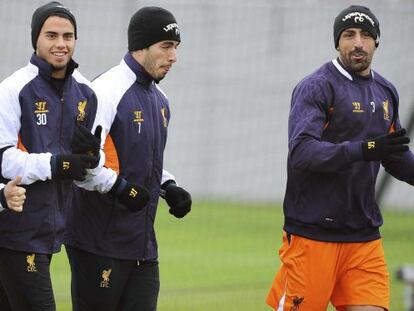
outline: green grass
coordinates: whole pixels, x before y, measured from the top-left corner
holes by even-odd
[[[264,300],[279,264],[277,251],[281,242],[282,212],[279,206],[249,203],[238,204],[234,203],[211,202],[194,204],[193,210],[186,218],[179,220],[169,215],[165,206],[160,206],[156,226],[160,257],[161,287],[158,306],[159,311],[208,311],[212,310],[223,311],[248,311],[272,310],[265,305]],[[391,311],[403,311],[403,285],[395,279],[395,272],[401,263],[414,262],[414,249],[413,245],[414,227],[414,213],[384,211],[385,224],[382,229],[385,249],[391,277]],[[58,311],[71,310],[70,297],[70,272],[65,252],[53,256],[52,267],[52,275]]]

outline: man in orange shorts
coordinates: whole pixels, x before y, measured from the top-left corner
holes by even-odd
[[[379,228],[383,222],[381,214],[375,200],[375,182],[381,164],[396,178],[414,185],[414,157],[408,147],[409,139],[401,125],[398,115],[398,94],[394,86],[371,68],[371,61],[379,43],[380,31],[378,20],[368,7],[350,6],[339,13],[334,22],[334,43],[339,55],[300,82],[293,91],[289,121],[289,143],[287,188],[283,206],[285,217],[283,243],[279,253],[282,264],[274,280],[266,301],[274,310],[291,311],[324,311],[331,302],[338,311],[377,311],[389,309],[389,280]]]

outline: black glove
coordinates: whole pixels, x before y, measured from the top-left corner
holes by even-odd
[[[177,186],[175,182],[171,180],[169,180],[162,185],[162,189],[165,190],[164,197],[166,201],[170,208],[169,213],[173,215],[177,218],[183,218],[186,214],[190,212],[191,210],[192,201],[190,193],[189,193],[181,187]]]
[[[117,180],[112,188],[109,192],[110,194],[114,195],[118,198],[119,202],[128,208],[132,212],[136,212],[143,209],[150,199],[150,193],[145,187],[130,183],[124,179],[118,176]]]
[[[409,137],[405,136],[406,132],[405,129],[400,129],[400,130],[362,142],[362,146],[363,158],[366,161],[380,161],[384,160],[389,156],[393,154],[400,153],[404,152],[409,150],[408,144],[410,141]]]
[[[75,130],[71,142],[72,152],[76,154],[88,154],[97,157],[99,156],[100,147],[101,143],[101,136],[102,128],[99,124],[96,128],[93,135],[85,126],[79,125]]]
[[[81,181],[85,179],[87,173],[86,169],[89,169],[97,161],[96,157],[88,155],[80,154],[60,154],[58,155],[53,155],[51,158],[51,164],[52,178],[58,177],[64,179],[72,179]]]

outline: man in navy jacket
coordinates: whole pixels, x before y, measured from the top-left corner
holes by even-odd
[[[167,97],[157,84],[163,79],[176,61],[177,48],[181,40],[179,28],[174,16],[167,10],[156,7],[144,7],[132,16],[128,30],[128,52],[120,63],[93,81],[93,87],[98,97],[99,105],[94,127],[101,126],[105,138],[104,153],[101,162],[105,161],[105,167],[95,169],[84,182],[76,183],[85,189],[78,188],[75,192],[73,209],[69,212],[65,243],[72,272],[72,301],[74,310],[134,310],[151,311],[156,309],[159,286],[158,254],[154,226],[159,194],[165,198],[170,208],[170,213],[179,218],[184,217],[191,209],[191,196],[187,191],[177,185],[173,176],[163,169],[163,157],[170,117],[170,110]],[[79,130],[74,140],[74,149],[97,154],[99,146],[99,136],[95,137],[87,131]]]
[[[63,238],[66,210],[70,203],[71,184],[73,179],[82,180],[86,175],[86,169],[92,167],[97,159],[93,156],[81,154],[72,154],[70,143],[75,129],[79,124],[91,129],[96,113],[96,97],[87,80],[76,70],[77,64],[72,59],[77,34],[75,17],[68,9],[57,2],[51,2],[38,8],[34,13],[32,19],[32,44],[35,51],[27,66],[15,72],[0,84],[0,160],[1,174],[4,179],[12,179],[16,176],[21,176],[20,184],[25,185],[27,197],[21,214],[6,209],[0,213],[0,310],[56,310],[49,270],[52,254],[60,250]]]
[[[283,244],[279,252],[282,264],[268,296],[267,303],[277,310],[326,310],[329,301],[339,310],[389,310],[389,281],[379,229],[383,222],[381,214],[375,200],[375,184],[380,164],[395,177],[410,184],[414,184],[414,158],[408,147],[409,140],[401,126],[398,114],[398,95],[394,86],[371,68],[372,57],[379,43],[380,31],[378,20],[368,7],[352,6],[342,11],[336,18],[334,25],[334,42],[339,54],[337,59],[327,63],[299,83],[293,91],[289,121],[289,150],[287,170],[288,175],[284,207],[285,218]]]

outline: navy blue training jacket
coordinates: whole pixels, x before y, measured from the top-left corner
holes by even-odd
[[[0,148],[1,174],[4,179],[11,179],[18,175],[22,176],[22,184],[27,189],[26,198],[22,214],[7,210],[0,213],[0,247],[21,251],[50,254],[59,251],[62,243],[65,220],[66,208],[70,206],[71,180],[52,179],[50,163],[51,155],[71,153],[70,142],[75,128],[79,123],[91,129],[96,113],[96,97],[90,86],[90,82],[86,79],[76,70],[77,65],[72,59],[68,65],[68,69],[63,88],[63,94],[61,98],[51,83],[52,66],[34,54],[28,65],[17,71],[3,81],[0,85]]]
[[[67,229],[65,237],[65,244],[99,255],[121,259],[138,260],[154,260],[158,258],[157,245],[154,229],[154,224],[163,173],[163,155],[166,142],[170,112],[167,97],[140,64],[134,60],[130,53],[127,53],[121,63],[100,76],[92,83],[99,101],[98,111],[94,127],[102,125],[105,138],[104,152],[106,161],[105,166],[116,172],[110,177],[98,173],[95,179],[89,183],[95,185],[89,188],[86,181],[82,186],[86,189],[99,189],[103,193],[110,189],[118,174],[130,182],[145,186],[150,191],[151,199],[144,209],[135,213],[131,212],[119,203],[112,194],[102,194],[97,191],[90,191],[75,187],[73,207],[69,212]],[[101,185],[95,188],[96,182]]]

